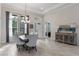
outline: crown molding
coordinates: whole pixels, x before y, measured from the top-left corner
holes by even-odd
[[[23,9],[15,7],[17,6],[10,5],[3,3],[1,4],[5,7],[2,8],[6,8],[10,10],[11,8],[11,11],[14,10],[14,12],[18,13],[18,11],[22,13],[19,14],[25,14],[25,9],[23,7]],[[38,10],[27,9],[27,14],[35,14],[41,16],[43,16],[42,12],[36,11]]]
[[[38,10],[27,9],[28,14],[30,12],[34,14],[41,15],[39,16],[44,16],[44,15],[53,13],[58,11],[62,11],[61,10],[70,6],[72,6],[78,3],[61,3],[53,7],[51,7],[43,12],[37,11]],[[12,7],[18,10],[25,11],[24,10],[24,9],[17,8],[19,9],[16,8],[18,7],[10,5],[6,4],[5,5]],[[23,13],[24,13],[24,12],[23,11]]]
[[[67,8],[71,6],[77,5],[77,3],[67,3],[60,5],[55,8],[51,8],[45,12],[44,11],[44,15],[47,14],[56,13],[54,12],[60,11],[65,8]]]
[[[61,3],[53,7],[51,7],[43,12],[43,14],[48,12],[52,10],[56,10],[54,9],[61,7],[63,5],[65,5],[65,3]]]

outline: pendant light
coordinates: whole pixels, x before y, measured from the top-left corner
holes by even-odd
[[[27,10],[28,12],[27,8],[27,4],[25,2],[25,22],[28,23],[30,22],[29,15],[27,15]]]
[[[26,32],[28,36],[29,34],[29,21],[30,23],[29,15],[27,15],[27,4],[25,2],[25,34]]]

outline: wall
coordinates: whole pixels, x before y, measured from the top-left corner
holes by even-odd
[[[44,19],[45,23],[46,21],[50,21],[52,24],[52,40],[55,40],[55,32],[56,32],[58,27],[60,26],[58,25],[62,25],[66,24],[67,26],[67,24],[76,23],[77,24],[77,28],[78,40],[79,42],[79,4],[74,4],[74,5],[64,8],[63,8],[60,10],[55,12],[54,13],[52,9],[51,14],[49,11],[50,14],[45,15]],[[65,7],[65,6],[64,5],[64,7]]]
[[[2,18],[1,16],[2,21],[1,19],[2,23],[1,22],[2,35],[2,43],[5,43],[6,41],[6,20],[5,16],[6,18],[5,11],[8,11],[20,16],[23,15],[25,15],[24,11],[14,7],[3,3],[1,7],[2,9],[1,14]],[[28,15],[29,13],[31,17],[31,21],[32,23],[35,19],[35,16],[38,20],[38,22],[43,22],[42,21],[42,16],[38,14],[32,12],[28,12]],[[42,30],[40,30],[40,35],[42,35]],[[39,20],[40,18],[40,21]],[[42,26],[41,25],[41,27],[42,27]]]
[[[1,45],[1,2],[0,4],[0,47]]]

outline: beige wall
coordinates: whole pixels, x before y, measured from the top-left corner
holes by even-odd
[[[0,5],[0,47],[1,45],[1,3]]]
[[[1,15],[2,15],[1,19],[2,18],[1,22],[2,21],[1,25],[2,33],[2,43],[5,43],[6,41],[6,20],[5,16],[6,18],[5,11],[7,11],[11,12],[20,16],[23,15],[25,15],[24,11],[19,9],[6,4],[2,4],[1,9],[2,7]],[[35,19],[36,17],[38,21],[38,22],[42,22],[42,16],[38,14],[32,12],[28,12],[29,15],[30,13],[31,18],[30,19],[32,23]],[[40,35],[42,38],[42,30],[38,30],[40,31]],[[41,26],[42,28],[42,25]]]
[[[78,39],[79,41],[79,4],[74,4],[74,5],[67,7],[55,12],[51,11],[51,14],[49,11],[50,14],[45,15],[44,20],[46,21],[50,21],[52,24],[52,40],[55,40],[55,32],[56,32],[59,25],[69,24],[74,23],[78,24],[77,25],[77,29]],[[64,5],[64,7],[65,7],[65,6]]]

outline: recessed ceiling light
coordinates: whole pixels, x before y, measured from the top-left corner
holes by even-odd
[[[41,10],[44,10],[44,8],[41,8]]]

